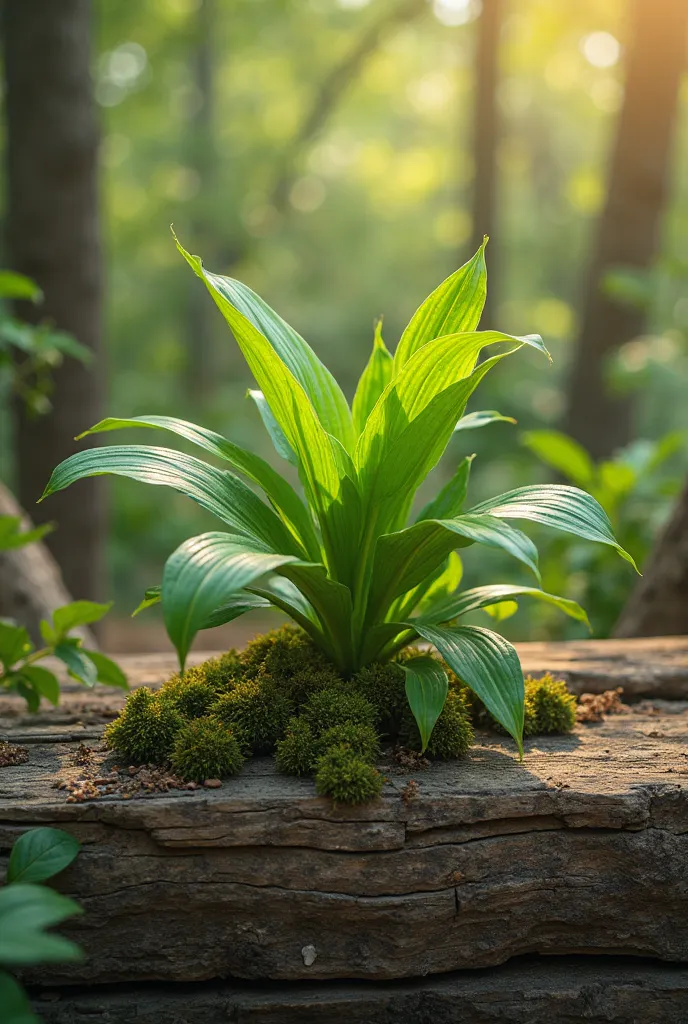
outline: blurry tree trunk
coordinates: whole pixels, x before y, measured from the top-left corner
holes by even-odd
[[[198,103],[190,113],[189,136],[189,163],[198,175],[199,189],[194,201],[191,230],[191,236],[197,251],[202,252],[208,266],[214,267],[217,247],[217,229],[211,212],[216,198],[215,187],[217,157],[214,132],[214,70],[213,39],[216,9],[214,0],[200,0],[196,15],[192,57]],[[189,291],[188,362],[188,378],[192,397],[198,401],[208,397],[215,385],[214,331],[215,319],[204,288],[191,287]]]
[[[477,34],[475,68],[475,90],[473,138],[474,170],[471,254],[479,248],[485,234],[493,239],[489,249],[489,286],[487,299],[481,323],[482,328],[493,328],[494,322],[496,268],[495,251],[496,187],[496,154],[499,136],[499,115],[497,99],[499,48],[499,41],[503,15],[503,0],[483,0],[482,12],[477,24]]]
[[[46,300],[38,309],[25,303],[19,311],[26,320],[51,319],[57,327],[70,332],[99,356],[101,327],[101,265],[97,193],[98,132],[93,106],[90,73],[91,0],[4,0],[2,15],[7,131],[7,236],[9,265],[39,282]],[[41,419],[30,419],[22,407],[16,407],[16,456],[19,502],[32,510],[56,464],[77,449],[73,437],[102,417],[101,384],[98,358],[90,369],[70,360],[55,373],[54,411]],[[68,589],[78,598],[99,598],[103,588],[104,501],[101,480],[89,480],[56,495],[35,510],[36,521],[56,520],[59,527],[47,541],[62,570]]]
[[[35,644],[40,647],[43,643],[40,632],[40,620],[50,619],[54,611],[72,600],[66,588],[57,564],[44,542],[35,542],[22,547],[10,550],[0,550],[0,616],[13,619],[26,628]],[[22,533],[31,530],[34,525],[9,490],[0,483],[0,516],[20,517]],[[82,627],[74,631],[74,635],[80,636],[87,645],[96,644],[89,628]]]
[[[688,635],[688,482],[677,503],[669,521],[660,535],[643,569],[644,575],[638,582],[614,630],[614,636],[621,637],[676,635]]]
[[[631,440],[631,410],[629,400],[611,397],[605,385],[605,364],[612,353],[644,330],[644,311],[624,305],[603,293],[602,286],[606,272],[619,264],[639,269],[648,267],[656,251],[659,219],[667,196],[671,149],[680,80],[685,66],[688,7],[686,0],[633,0],[631,33],[626,64],[625,101],[620,115],[609,175],[606,204],[598,225],[596,247],[591,267],[569,393],[568,431],[598,459]]]

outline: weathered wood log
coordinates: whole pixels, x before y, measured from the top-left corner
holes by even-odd
[[[381,800],[349,809],[315,796],[312,780],[277,775],[272,759],[256,759],[219,790],[184,791],[132,800],[109,798],[83,803],[66,803],[64,793],[51,787],[58,778],[77,777],[76,744],[58,730],[31,737],[29,764],[0,770],[0,847],[6,851],[21,830],[40,823],[65,827],[84,843],[79,859],[60,879],[60,888],[82,902],[86,913],[64,930],[89,951],[85,963],[49,966],[30,976],[46,983],[74,982],[189,981],[228,977],[254,979],[391,979],[495,965],[524,953],[607,953],[688,961],[688,702],[641,702],[622,714],[564,737],[532,738],[521,765],[509,743],[485,734],[464,761],[437,764],[413,777],[419,786],[417,798],[408,791],[409,776],[391,762],[381,765],[388,778]],[[65,734],[80,735],[73,724]]]
[[[338,983],[281,985],[259,989],[233,984],[209,984],[194,986],[127,986],[120,989],[50,992],[34,1004],[46,1024],[189,1024],[345,1024],[511,1024],[612,1024],[684,1024],[688,1016],[688,968],[652,963],[634,963],[613,958],[591,961],[570,957],[521,960],[500,968],[435,977],[411,982],[343,985]]]

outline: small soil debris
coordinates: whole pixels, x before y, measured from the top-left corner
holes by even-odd
[[[82,767],[89,766],[92,762],[94,752],[93,748],[88,746],[83,743],[80,743],[73,756],[73,764],[78,767]]]
[[[215,778],[209,778],[204,781],[203,786],[209,789],[216,789],[222,787],[222,780]]]
[[[401,794],[402,800],[407,806],[418,798],[420,786],[415,780],[409,780],[404,787]]]
[[[403,747],[396,747],[393,753],[393,759],[401,768],[412,771],[426,770],[430,765],[429,760],[416,751],[410,750]]]
[[[5,741],[0,741],[0,767],[6,767],[18,765],[28,762],[29,758],[28,749],[22,746],[11,744]]]
[[[604,716],[610,714],[624,713],[628,711],[627,706],[622,703],[621,698],[623,691],[622,686],[612,690],[608,690],[600,694],[584,693],[579,698],[577,712],[577,722],[582,723],[592,723],[602,721]]]

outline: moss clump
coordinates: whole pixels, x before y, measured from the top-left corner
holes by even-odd
[[[321,756],[331,748],[346,745],[357,755],[369,763],[374,763],[379,753],[379,742],[378,735],[371,726],[349,722],[326,729],[316,740],[316,748],[318,756]]]
[[[384,664],[374,662],[358,671],[352,679],[352,686],[375,707],[377,714],[377,724],[384,733],[394,733],[398,731],[404,710],[407,705],[405,691],[405,675],[399,664],[392,662]]]
[[[207,714],[212,704],[217,700],[218,692],[216,688],[209,683],[201,666],[186,671],[183,676],[174,676],[166,682],[158,693],[158,699],[162,702],[167,703],[187,719],[199,718]]]
[[[525,714],[524,735],[531,735],[553,733],[565,733],[571,731],[576,723],[576,698],[570,693],[562,680],[555,680],[549,673],[537,680],[529,676],[525,680]]]
[[[201,782],[209,778],[220,778],[236,774],[243,765],[244,759],[237,739],[231,730],[212,717],[203,717],[186,723],[177,735],[170,759],[175,772],[187,781]]]
[[[276,743],[275,759],[278,770],[283,773],[300,776],[307,775],[312,772],[317,759],[316,746],[316,738],[309,724],[302,718],[293,717],[289,722],[284,738]]]
[[[215,658],[208,660],[198,667],[202,672],[207,683],[218,693],[229,691],[242,677],[243,667],[239,653],[234,648],[230,650]]]
[[[375,798],[381,793],[383,779],[379,772],[354,751],[350,745],[342,744],[331,748],[319,758],[316,764],[315,780],[317,792],[321,795],[329,796],[337,803],[359,804]]]
[[[303,707],[301,713],[318,737],[328,729],[350,723],[374,727],[377,715],[375,707],[363,696],[340,682],[339,686],[326,689],[313,694]]]
[[[242,670],[245,678],[260,681],[263,686],[287,695],[297,707],[303,704],[311,694],[339,682],[339,677],[335,668],[322,651],[317,648],[303,630],[292,626],[285,626],[258,637],[249,643],[241,657]]]
[[[211,713],[216,719],[237,732],[245,746],[257,754],[269,753],[273,750],[277,741],[283,737],[290,719],[294,712],[294,704],[285,694],[254,680],[246,680],[236,684],[232,690],[220,696],[211,708]]]
[[[469,703],[463,689],[450,688],[443,708],[433,729],[426,751],[432,757],[446,759],[460,757],[465,754],[473,743],[475,738]],[[402,745],[411,750],[420,751],[422,745],[419,731],[410,709],[405,711],[399,738]]]
[[[178,733],[184,722],[182,716],[171,704],[161,700],[148,687],[142,687],[129,694],[124,708],[119,717],[108,726],[105,732],[105,740],[111,748],[121,753],[131,761],[136,763],[155,762],[165,762],[168,758]]]

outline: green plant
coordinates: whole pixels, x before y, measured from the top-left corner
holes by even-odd
[[[637,440],[608,459],[595,463],[586,450],[572,438],[556,430],[535,430],[522,434],[522,443],[542,462],[572,483],[587,489],[605,509],[615,534],[624,548],[632,552],[641,568],[656,536],[682,484],[683,473],[667,471],[667,465],[685,447],[686,433],[679,431],[672,432],[657,441]],[[608,549],[583,545],[567,537],[550,537],[542,548],[541,571],[545,585],[554,589],[564,588],[587,608],[598,636],[609,636],[627,598],[627,579],[621,565]],[[550,610],[542,606],[539,619],[548,626]]]
[[[524,731],[526,735],[554,733],[565,733],[571,731],[576,723],[576,698],[568,690],[564,681],[555,679],[548,673],[538,679],[530,677],[525,678],[525,724]]]
[[[304,718],[294,717],[288,723],[284,738],[278,741],[276,745],[275,758],[278,770],[286,774],[291,774],[299,776],[310,774],[313,769],[317,758],[316,751],[316,736],[310,725]]]
[[[184,720],[172,703],[162,699],[146,687],[140,687],[128,695],[125,706],[118,718],[106,726],[104,737],[109,747],[121,753],[135,763],[163,762],[168,759]]]
[[[84,601],[75,601],[58,609],[53,613],[52,622],[42,621],[40,625],[45,646],[35,650],[26,629],[5,620],[0,620],[0,689],[16,692],[25,699],[30,711],[37,711],[42,696],[56,706],[59,701],[59,683],[54,673],[36,663],[49,656],[55,656],[66,666],[69,676],[91,688],[98,682],[126,689],[127,681],[121,669],[110,659],[98,652],[85,649],[80,639],[69,634],[77,627],[98,621],[108,612],[110,605]]]
[[[295,709],[287,694],[249,679],[239,683],[229,692],[219,697],[215,704],[211,707],[210,712],[217,720],[234,729],[248,748],[257,755],[273,751],[276,742],[283,737],[289,720],[293,714]]]
[[[460,757],[465,754],[473,743],[475,736],[471,718],[471,710],[464,693],[454,688],[450,688],[443,708],[438,718],[426,748],[428,753],[435,758],[445,759]],[[399,737],[404,746],[413,750],[419,750],[422,745],[420,735],[415,719],[407,710],[403,719]]]
[[[40,884],[66,868],[77,856],[81,845],[72,836],[61,830],[50,828],[38,828],[26,832],[15,842],[10,855],[5,885],[0,890],[0,965],[12,968],[37,964],[81,959],[81,951],[74,943],[60,936],[48,933],[46,929],[82,912],[78,903]],[[28,999],[23,989],[10,973],[0,968],[0,1002],[3,1024],[38,1024],[39,1018],[31,1011]]]
[[[382,777],[375,767],[358,754],[349,744],[345,743],[330,748],[317,760],[315,772],[316,791],[321,795],[330,796],[335,803],[359,804],[379,796],[383,782]]]
[[[210,778],[220,778],[236,774],[242,767],[244,760],[237,737],[232,730],[213,717],[202,717],[186,723],[177,734],[170,758],[174,771],[187,781],[201,782]]]
[[[346,678],[370,662],[386,662],[418,639],[429,641],[463,682],[475,691],[521,747],[524,711],[523,676],[515,648],[495,632],[457,622],[465,613],[524,596],[550,603],[581,622],[588,617],[576,603],[532,587],[500,585],[456,592],[454,550],[479,543],[505,550],[538,575],[536,546],[508,521],[526,518],[614,548],[632,562],[616,541],[606,514],[591,495],[569,486],[523,486],[463,511],[471,459],[463,459],[451,481],[409,522],[414,495],[462,424],[467,402],[480,382],[498,362],[525,346],[547,354],[540,336],[516,337],[496,331],[476,331],[486,295],[485,247],[437,288],[414,314],[392,357],[377,328],[372,355],[360,379],[351,409],[340,387],[306,342],[243,283],[210,273],[177,243],[181,254],[204,283],[228,323],[261,390],[250,392],[278,453],[297,468],[306,501],[268,463],[210,430],[170,417],[153,416],[103,420],[86,434],[135,427],[171,431],[214,455],[265,492],[269,506],[233,472],[165,448],[127,445],[97,448],[75,454],[55,468],[43,497],[91,475],[114,474],[176,489],[219,517],[233,532],[210,532],[187,540],[167,560],[159,594],[166,628],[183,665],[196,632],[267,604],[278,606],[296,621]],[[449,679],[442,664],[423,654],[402,661],[407,696],[425,748],[446,700]],[[501,352],[477,362],[484,347],[502,343]],[[500,414],[479,416],[482,424]]]

